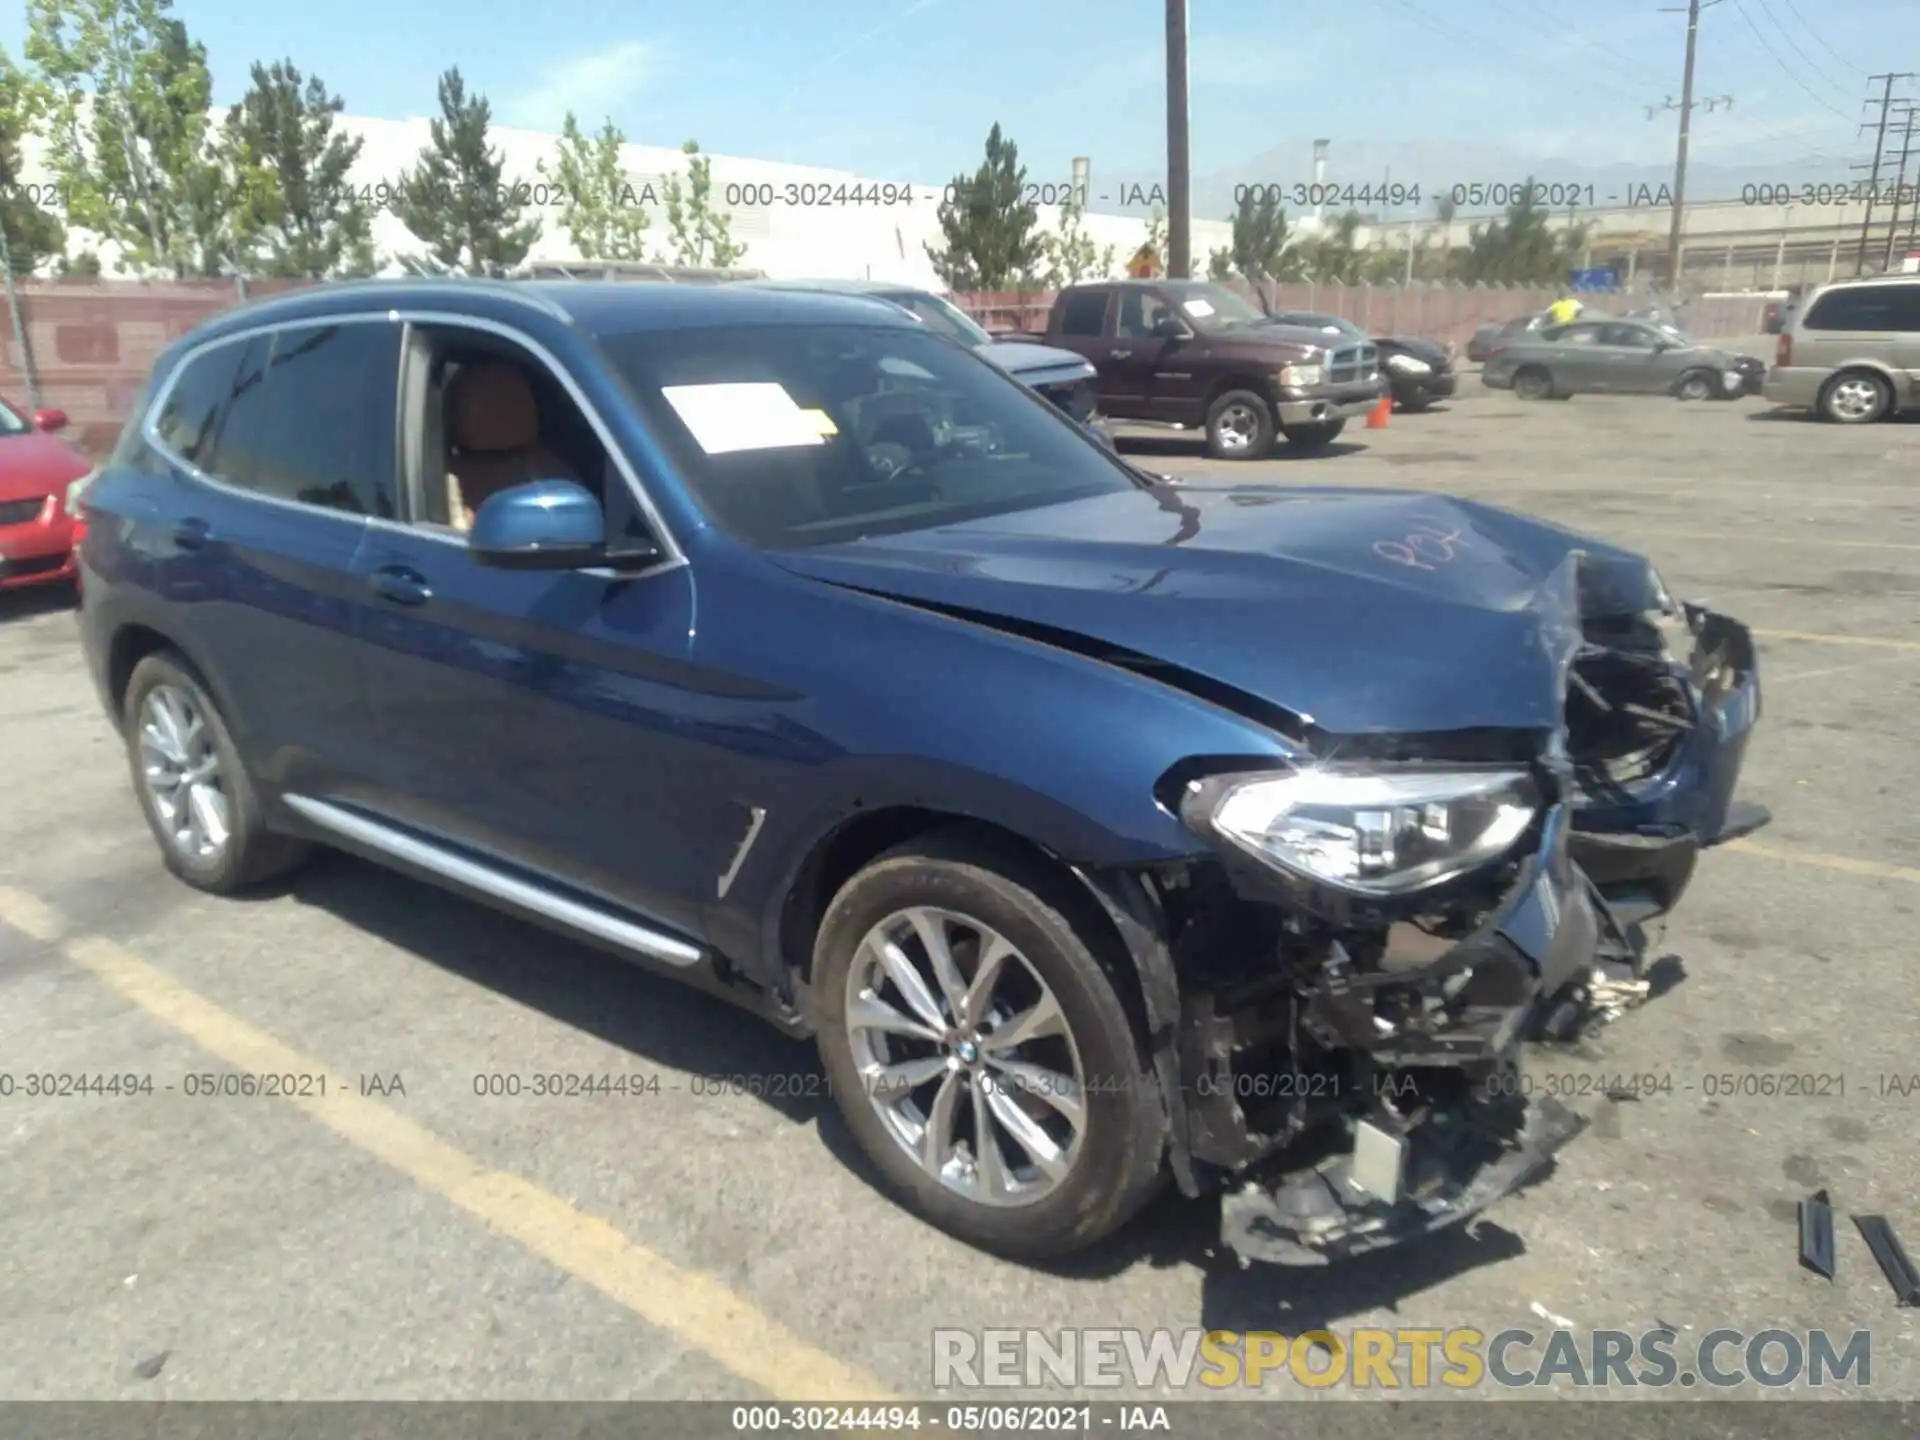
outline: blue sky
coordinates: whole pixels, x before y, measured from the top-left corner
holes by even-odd
[[[438,70],[456,62],[506,123],[555,128],[570,104],[590,123],[610,114],[636,142],[672,145],[694,137],[709,151],[849,169],[871,177],[936,183],[976,164],[987,127],[999,120],[1019,144],[1033,179],[1066,178],[1072,155],[1092,155],[1097,173],[1158,174],[1163,160],[1162,7],[1158,0],[718,0],[665,7],[618,0],[545,0],[533,5],[492,5],[466,0],[332,0],[317,6],[176,0],[174,12],[209,49],[218,101],[238,98],[250,60],[286,56],[345,96],[349,112],[399,118],[431,112]],[[1424,142],[1430,163],[1485,166],[1485,147],[1592,167],[1671,160],[1674,115],[1649,120],[1643,107],[1677,96],[1685,18],[1652,0],[1216,0],[1192,0],[1192,156],[1196,173],[1242,171],[1276,149],[1292,154],[1309,135],[1353,147]],[[1696,154],[1703,164],[1821,166],[1844,180],[1869,70],[1920,68],[1920,5],[1910,0],[1722,0],[1703,16],[1698,93],[1735,96],[1733,108],[1696,116]],[[0,41],[17,59],[24,32],[24,0],[0,0]]]

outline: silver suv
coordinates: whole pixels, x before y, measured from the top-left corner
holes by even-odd
[[[1822,287],[1792,316],[1777,343],[1776,359],[1765,380],[1763,395],[1779,405],[1812,409],[1835,423],[1866,424],[1903,409],[1920,408],[1920,274],[1835,282]]]

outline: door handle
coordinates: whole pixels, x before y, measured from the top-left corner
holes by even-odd
[[[1123,359],[1130,358],[1133,353],[1131,349],[1116,349],[1110,352],[1113,359]]]
[[[432,592],[424,577],[409,567],[394,565],[375,570],[370,578],[374,591],[384,599],[403,605],[418,605],[431,598]]]
[[[175,545],[182,550],[199,550],[205,546],[211,536],[211,527],[205,520],[198,518],[183,518],[174,525],[172,535]]]

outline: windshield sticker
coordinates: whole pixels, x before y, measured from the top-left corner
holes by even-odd
[[[832,424],[822,412],[805,412],[781,385],[773,381],[669,386],[661,391],[703,450],[710,455],[761,450],[823,445],[831,430],[822,428],[821,421]]]
[[[1184,303],[1183,308],[1188,314],[1196,318],[1205,318],[1214,314],[1214,309],[1209,302],[1203,299],[1194,299]]]

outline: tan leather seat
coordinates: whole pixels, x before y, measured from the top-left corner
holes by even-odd
[[[480,505],[493,494],[519,484],[546,479],[580,479],[572,466],[540,438],[538,407],[531,386],[520,368],[505,362],[484,361],[461,368],[446,397],[450,441],[446,472],[449,523],[459,530],[469,529]]]

